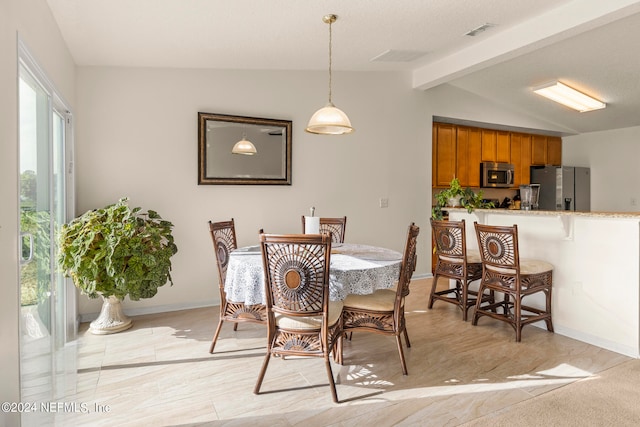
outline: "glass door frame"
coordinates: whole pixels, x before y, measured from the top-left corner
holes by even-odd
[[[53,213],[57,203],[62,209],[64,217],[59,219],[50,214],[49,223],[50,246],[49,251],[49,276],[54,289],[50,289],[53,296],[49,302],[51,323],[50,362],[51,385],[50,399],[60,399],[75,389],[75,377],[76,359],[75,342],[78,324],[77,305],[77,294],[71,281],[58,273],[55,263],[55,224],[68,221],[75,216],[75,192],[73,155],[74,149],[72,114],[68,105],[31,54],[23,41],[18,37],[18,84],[28,76],[47,96],[48,127],[47,131],[48,159],[48,210]],[[24,357],[22,330],[20,336],[20,349],[21,371]],[[60,193],[54,193],[54,186],[53,182],[56,177],[63,189]],[[54,162],[55,155],[60,166],[59,175],[55,177]],[[54,120],[57,116],[60,125],[54,129]],[[23,378],[21,373],[21,397],[24,389],[22,382]],[[56,145],[62,149],[55,153]],[[20,222],[17,229],[22,233]],[[18,199],[18,207],[23,206]],[[22,152],[18,141],[19,146],[18,153]],[[22,288],[22,276],[19,284]],[[18,96],[18,103],[22,102]]]

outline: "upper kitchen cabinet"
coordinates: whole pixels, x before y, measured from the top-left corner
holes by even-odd
[[[531,157],[532,165],[551,165],[560,166],[562,162],[562,141],[560,137],[539,135],[532,135],[531,148]]]
[[[456,174],[462,187],[480,187],[481,140],[481,132],[479,128],[475,128],[458,126],[456,135],[457,155],[457,161]]]
[[[547,137],[543,135],[533,135],[532,138],[531,157],[532,161],[532,165],[545,165],[547,157]]]
[[[469,187],[476,188],[480,187],[480,163],[487,162],[510,163],[514,165],[514,188],[530,183],[530,165],[553,165],[560,166],[562,162],[562,139],[558,137],[490,129],[436,122],[433,126],[433,144],[432,187],[449,187],[452,178],[457,177],[463,187]]]
[[[547,164],[558,166],[562,166],[562,140],[560,137],[556,137],[548,136],[547,139]]]
[[[483,129],[481,131],[481,162],[496,162],[497,140],[497,135],[495,130]]]
[[[456,147],[456,126],[451,124],[433,123],[432,153],[433,157],[432,185],[435,187],[448,187],[451,181],[456,175],[457,156]]]
[[[511,158],[511,150],[510,133],[506,131],[497,131],[496,152],[496,162],[509,163]]]
[[[511,158],[510,163],[514,164],[514,188],[517,188],[521,185],[530,184],[531,149],[531,143],[532,135],[517,133],[511,133],[510,141],[511,143]]]
[[[488,129],[481,129],[482,141],[481,162],[492,162],[509,163],[511,158],[510,149],[511,149],[509,132],[505,131],[500,131]]]

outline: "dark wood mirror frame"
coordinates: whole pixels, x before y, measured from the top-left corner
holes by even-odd
[[[259,185],[291,185],[292,121],[250,117],[198,112],[198,185],[226,185],[230,184]],[[255,145],[257,151],[256,155],[238,155],[231,152],[235,143],[245,137]]]

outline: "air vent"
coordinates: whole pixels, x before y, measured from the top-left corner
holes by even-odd
[[[485,23],[475,28],[464,34],[464,35],[469,36],[475,36],[485,31],[490,28],[495,26],[495,24],[487,23]]]
[[[422,51],[400,50],[395,50],[391,49],[383,52],[370,60],[372,62],[411,62],[427,54],[427,52]]]

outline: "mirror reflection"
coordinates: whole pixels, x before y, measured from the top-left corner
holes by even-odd
[[[200,112],[199,117],[199,184],[268,184],[291,185],[291,136],[292,122],[288,120],[234,116]]]

